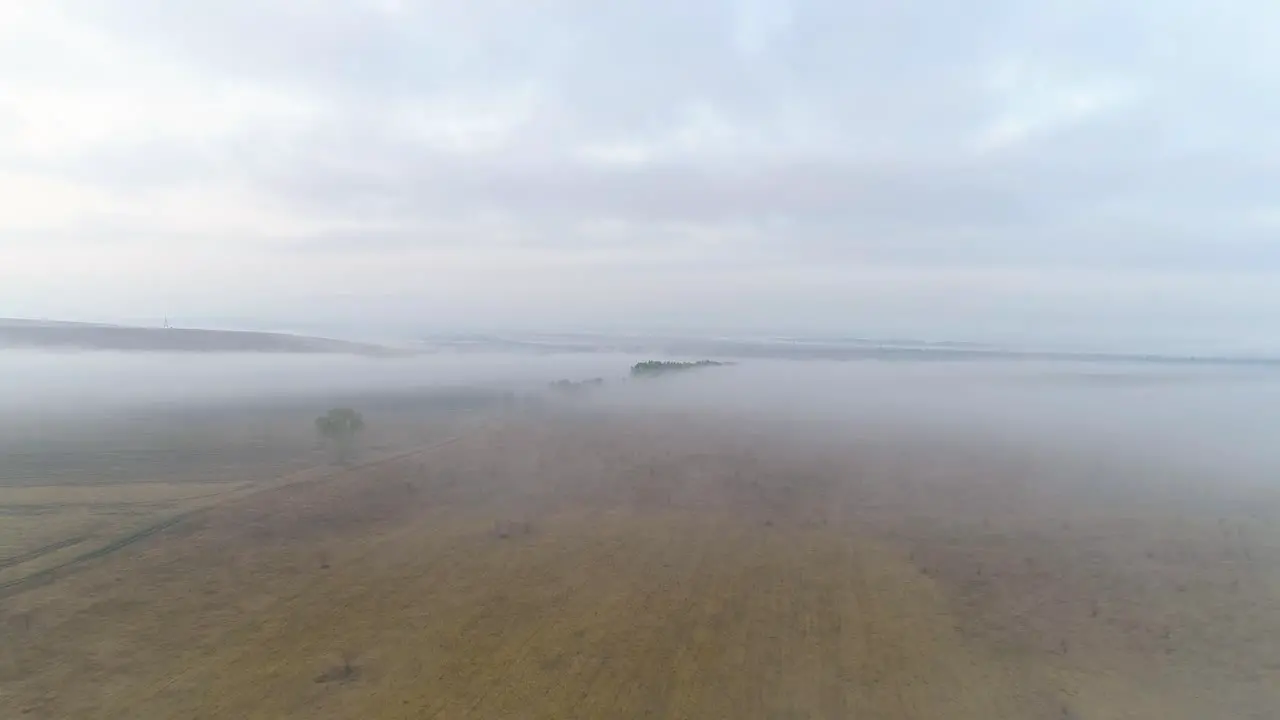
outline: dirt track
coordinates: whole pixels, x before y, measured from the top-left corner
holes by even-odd
[[[246,499],[252,495],[294,485],[333,479],[366,471],[382,465],[417,458],[464,438],[462,433],[415,448],[386,454],[345,467],[324,466],[291,473],[281,477],[231,488],[226,491],[198,497],[194,507],[168,516],[74,556],[20,576],[0,581],[0,598],[34,585],[51,581],[83,567],[86,563],[121,550],[218,506]],[[0,561],[0,570],[27,564],[53,553],[85,542],[86,537],[71,537]]]

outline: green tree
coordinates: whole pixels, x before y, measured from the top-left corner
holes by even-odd
[[[684,362],[678,361],[657,361],[652,360],[636,363],[631,369],[631,377],[654,377],[673,372],[684,371],[708,367],[716,367],[723,366],[729,363],[706,360]]]
[[[355,449],[357,439],[365,426],[364,419],[360,413],[350,408],[334,408],[316,419],[315,426],[323,441],[333,449],[336,462],[344,464],[349,463]]]

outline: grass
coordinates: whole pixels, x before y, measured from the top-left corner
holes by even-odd
[[[6,461],[0,465],[0,596],[23,583],[23,578],[46,579],[51,572],[127,545],[188,515],[282,483],[302,481],[332,472],[329,453],[320,445],[313,430],[314,412],[324,403],[292,401],[259,404],[156,409],[100,418],[95,423],[45,420],[26,427],[6,426],[1,449]],[[364,461],[427,442],[453,430],[478,399],[455,391],[438,398],[428,393],[403,399],[374,398],[380,424],[363,443]],[[441,403],[448,413],[437,412]]]
[[[347,471],[317,470],[303,481],[260,482],[64,575],[0,599],[0,622],[17,641],[0,650],[0,704],[36,717],[173,718],[545,718],[600,717],[747,718],[1246,718],[1279,705],[1280,609],[1274,536],[1257,520],[1190,511],[1174,502],[1099,503],[1083,490],[1048,492],[1018,474],[1020,460],[999,454],[923,455],[890,442],[836,448],[685,419],[571,415],[508,416],[501,424],[460,433],[447,445],[422,437],[424,449]]]

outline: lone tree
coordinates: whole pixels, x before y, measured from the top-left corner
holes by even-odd
[[[350,408],[334,408],[315,420],[317,430],[324,442],[332,448],[337,462],[344,464],[349,462],[354,451],[357,437],[365,426],[364,419],[360,413]]]

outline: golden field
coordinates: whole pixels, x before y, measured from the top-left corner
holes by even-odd
[[[404,423],[359,466],[342,470],[306,454],[312,468],[229,480],[88,486],[0,487],[0,560],[11,586],[1,591],[0,707],[29,718],[940,718],[948,719],[1271,718],[1280,704],[1280,543],[1264,500],[1220,506],[1078,482],[1037,480],[1037,461],[997,448],[977,449],[903,437],[816,440],[758,425],[657,413],[511,411],[483,424]],[[34,506],[58,508],[53,522],[8,522]],[[158,529],[113,549],[109,540],[160,525]],[[105,505],[134,519],[112,526]],[[27,582],[24,578],[70,559],[66,566]]]

